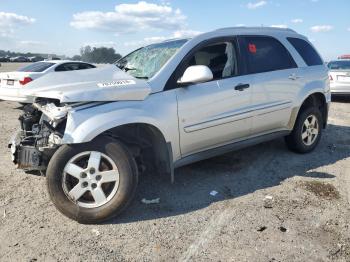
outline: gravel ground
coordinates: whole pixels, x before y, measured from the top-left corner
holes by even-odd
[[[139,190],[131,207],[120,217],[100,225],[81,225],[62,216],[50,202],[46,189],[45,178],[25,174],[12,165],[6,143],[18,126],[19,104],[0,100],[0,261],[193,261],[350,261],[350,230],[349,226],[350,212],[350,99],[338,99],[332,104],[329,124],[317,149],[312,154],[300,155],[289,152],[281,139],[259,145],[201,162],[176,170],[175,184],[171,185],[168,179],[149,174],[140,179]],[[152,199],[160,197],[160,204],[146,205],[140,202],[142,198]],[[264,198],[268,195],[273,197],[272,208],[264,208]],[[214,190],[218,192],[214,197],[209,194]]]
[[[3,63],[4,62],[0,63],[0,72],[6,72],[13,71],[17,69],[30,64],[31,63],[11,63],[13,62]]]

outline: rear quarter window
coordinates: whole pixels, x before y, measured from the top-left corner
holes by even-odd
[[[252,74],[288,69],[298,67],[287,49],[276,39],[272,37],[264,36],[246,36],[241,44],[245,45],[241,49],[245,51],[247,58],[247,65],[248,73]]]
[[[303,59],[305,63],[309,66],[312,66],[321,65],[324,63],[322,59],[314,48],[306,41],[302,39],[296,38],[286,38],[297,51]]]
[[[48,69],[49,68],[54,65],[54,63],[44,62],[38,62],[31,64],[21,68],[16,71],[23,72],[42,72]]]

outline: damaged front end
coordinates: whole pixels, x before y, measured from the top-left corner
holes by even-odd
[[[44,171],[46,168],[52,156],[59,146],[65,130],[67,116],[70,106],[68,105],[60,105],[58,100],[50,99],[37,99],[34,104],[24,106],[23,113],[19,118],[21,129],[15,133],[9,143],[9,147],[11,150],[13,163],[14,162],[18,169],[22,169],[26,171]]]

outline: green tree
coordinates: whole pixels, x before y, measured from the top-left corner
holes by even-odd
[[[114,48],[101,47],[97,47],[85,46],[80,49],[81,60],[85,62],[94,63],[113,63],[117,61],[117,60],[121,58],[121,55],[117,53],[116,52]]]
[[[76,61],[81,61],[82,59],[83,58],[79,55],[74,55],[71,59],[71,60]]]

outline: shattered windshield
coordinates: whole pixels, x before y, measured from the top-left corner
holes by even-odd
[[[129,74],[136,78],[143,79],[148,79],[153,77],[164,65],[188,40],[177,40],[156,44],[150,45],[146,47],[141,48],[133,52],[121,59],[115,65]]]

